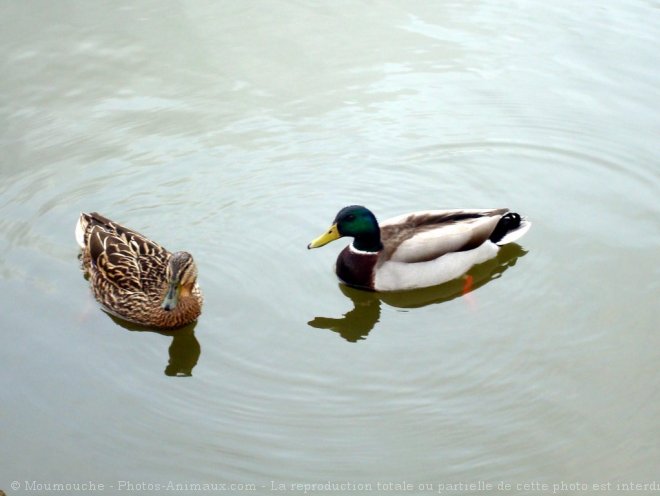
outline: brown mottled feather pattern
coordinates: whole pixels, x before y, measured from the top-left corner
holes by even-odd
[[[161,327],[179,327],[195,320],[200,314],[203,300],[199,288],[195,284],[190,296],[182,295],[174,310],[166,311],[160,307],[167,290],[166,270],[171,253],[161,246],[138,233],[116,223],[96,213],[82,214],[84,234],[83,267],[90,275],[91,286],[97,300],[111,313],[120,317],[143,325]]]

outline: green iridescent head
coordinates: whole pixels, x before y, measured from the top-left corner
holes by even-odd
[[[324,245],[341,237],[348,236],[354,238],[353,246],[359,250],[373,252],[378,251],[383,248],[380,239],[380,229],[376,218],[372,212],[364,206],[356,205],[352,205],[343,208],[338,212],[332,225],[326,232],[311,242],[308,246],[309,249],[316,248]]]

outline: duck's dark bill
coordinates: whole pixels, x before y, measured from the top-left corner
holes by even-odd
[[[161,306],[164,310],[168,311],[173,310],[176,306],[178,302],[179,290],[179,283],[171,283],[169,286],[168,291],[163,302]]]

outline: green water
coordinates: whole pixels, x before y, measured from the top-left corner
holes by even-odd
[[[548,484],[547,492],[584,493],[583,484],[648,483],[658,479],[660,418],[658,305],[660,76],[658,9],[653,2],[538,2],[200,2],[0,2],[0,61],[0,289],[2,293],[0,365],[0,489],[17,494],[49,494],[26,483],[104,483],[106,494],[161,493],[168,484],[233,484],[224,493],[272,494],[284,484],[287,493],[304,494],[296,484],[363,483],[307,493],[378,494],[380,484],[402,484],[391,493],[422,494],[458,483],[504,484],[498,494],[540,494],[519,484]],[[527,236],[472,271],[475,290],[461,297],[463,281],[402,295],[377,295],[340,287],[331,269],[343,241],[309,252],[306,244],[328,226],[341,206],[366,204],[381,219],[421,209],[510,207],[535,223]],[[80,270],[73,228],[79,212],[96,210],[175,250],[190,250],[197,262],[206,303],[198,323],[167,334],[144,331],[115,320],[99,309]],[[178,494],[201,494],[183,485]]]

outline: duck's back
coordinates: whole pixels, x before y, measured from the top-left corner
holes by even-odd
[[[83,265],[98,285],[112,285],[115,291],[130,292],[141,292],[148,295],[161,293],[165,284],[165,271],[170,253],[161,246],[142,235],[94,212],[90,214],[82,213],[76,229],[76,238],[83,249]]]
[[[426,262],[450,253],[470,250],[478,247],[486,241],[508,209],[481,209],[479,210],[436,210],[415,212],[386,220],[381,225],[381,238],[384,247],[380,262],[393,261],[407,263]]]

